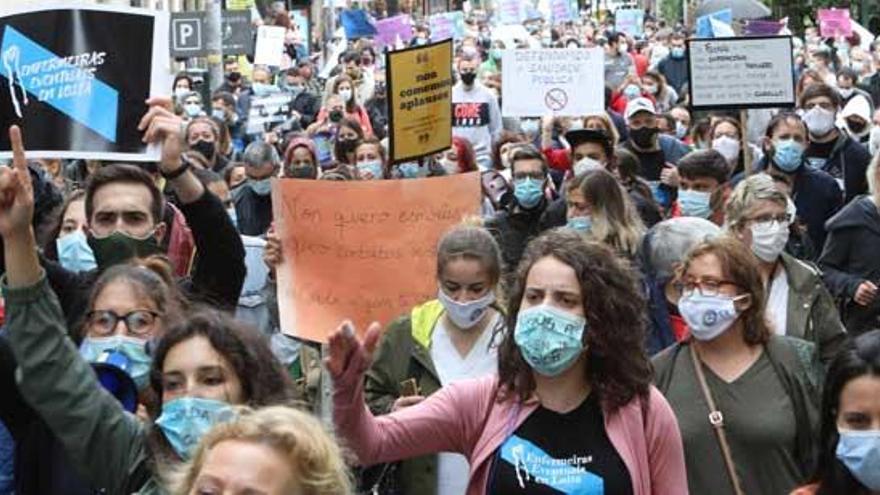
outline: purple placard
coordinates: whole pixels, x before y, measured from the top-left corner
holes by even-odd
[[[377,33],[374,39],[380,48],[387,46],[394,46],[399,38],[402,43],[406,44],[410,42],[412,38],[412,21],[409,15],[404,14],[376,21]]]
[[[755,36],[778,35],[785,25],[779,21],[748,20],[744,28],[744,34],[748,36]]]

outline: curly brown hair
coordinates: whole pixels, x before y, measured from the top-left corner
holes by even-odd
[[[678,279],[682,280],[693,261],[698,258],[708,255],[714,255],[720,264],[721,271],[725,279],[737,285],[740,295],[745,294],[750,295],[750,305],[739,314],[743,324],[743,337],[745,342],[750,345],[765,345],[769,340],[771,332],[765,321],[765,289],[759,270],[756,258],[744,244],[738,240],[729,236],[721,236],[704,242],[693,248],[686,256],[678,272]]]
[[[582,302],[587,325],[584,335],[585,352],[587,356],[587,379],[604,405],[613,411],[625,405],[638,396],[646,397],[652,377],[652,372],[645,348],[646,324],[646,304],[634,269],[624,260],[616,256],[609,247],[588,240],[573,230],[561,228],[544,233],[529,244],[519,266],[516,278],[510,294],[507,322],[509,330],[499,348],[499,381],[503,390],[502,399],[514,394],[522,402],[531,397],[535,389],[533,370],[524,359],[514,339],[514,333],[529,271],[539,260],[549,257],[555,258],[573,268],[579,281],[584,298]]]

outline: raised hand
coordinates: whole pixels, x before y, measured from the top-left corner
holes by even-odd
[[[6,238],[30,234],[34,208],[34,199],[32,181],[28,167],[20,128],[12,125],[9,129],[9,134],[13,157],[12,167],[0,167],[0,235]]]
[[[357,373],[364,373],[372,361],[372,357],[381,336],[381,327],[377,322],[373,322],[368,328],[363,340],[359,339],[356,334],[356,329],[350,321],[344,321],[337,329],[335,333],[331,335],[328,341],[329,349],[329,355],[325,360],[325,364],[333,377],[336,378],[349,371],[349,367],[358,366]]]
[[[172,172],[181,166],[181,155],[185,147],[183,134],[184,124],[183,119],[172,112],[172,100],[167,97],[150,98],[146,103],[150,106],[148,111],[142,118],[138,126],[138,130],[145,131],[143,141],[147,143],[162,143],[162,157],[160,166],[165,173]]]

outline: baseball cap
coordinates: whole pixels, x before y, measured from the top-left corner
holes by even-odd
[[[629,102],[626,107],[625,114],[625,119],[628,120],[636,114],[640,112],[648,112],[655,116],[657,113],[654,104],[648,98],[640,97]]]

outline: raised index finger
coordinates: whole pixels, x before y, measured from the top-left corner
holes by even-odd
[[[21,131],[17,125],[12,125],[9,130],[9,135],[13,157],[13,167],[18,170],[26,170],[27,164],[24,147],[22,140]]]

